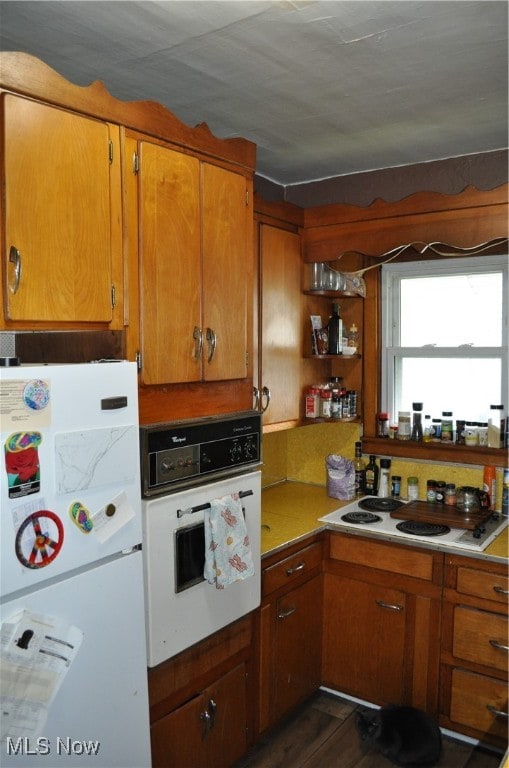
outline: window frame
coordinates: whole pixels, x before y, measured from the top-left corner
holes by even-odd
[[[462,258],[435,259],[423,261],[411,261],[382,265],[381,274],[382,293],[381,310],[382,325],[381,334],[381,409],[395,413],[395,367],[398,359],[405,357],[440,359],[441,358],[468,358],[472,359],[500,358],[502,377],[501,385],[502,401],[505,406],[509,406],[508,341],[509,337],[508,322],[508,255],[491,255]],[[422,277],[467,273],[501,272],[503,276],[502,293],[503,308],[501,345],[492,347],[438,347],[433,346],[403,347],[399,345],[401,323],[399,317],[401,293],[400,288],[401,280],[407,277]]]

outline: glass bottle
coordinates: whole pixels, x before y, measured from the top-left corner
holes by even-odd
[[[411,438],[412,441],[421,442],[423,439],[422,416],[422,412],[423,404],[414,402],[413,405],[413,418]]]
[[[328,354],[335,355],[342,355],[342,350],[343,322],[340,316],[340,307],[339,303],[334,302],[332,314],[329,319],[328,326]]]
[[[365,494],[377,496],[378,492],[379,468],[374,455],[370,455],[368,465],[366,466],[365,477]]]
[[[362,449],[361,442],[355,442],[355,456],[354,460],[355,478],[355,490],[356,496],[362,496],[365,491],[365,477],[366,469],[364,460],[362,458]]]
[[[452,412],[442,412],[442,426],[441,441],[444,442],[452,443],[453,437],[453,427]]]
[[[380,473],[379,492],[379,496],[387,499],[390,495],[390,485],[389,476],[391,463],[391,459],[383,458],[380,461]]]
[[[398,424],[398,440],[410,440],[411,436],[411,430],[410,413],[405,411],[399,411]]]
[[[423,438],[423,442],[431,442],[431,417],[428,413],[424,417]]]
[[[407,482],[407,493],[409,501],[418,500],[419,496],[419,482],[417,476],[409,476]]]

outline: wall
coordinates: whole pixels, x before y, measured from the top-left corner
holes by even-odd
[[[262,486],[266,487],[275,483],[289,480],[326,486],[325,457],[330,454],[337,454],[353,459],[356,440],[360,439],[360,425],[356,423],[318,423],[284,431],[270,433],[263,436],[263,453]],[[426,484],[427,479],[442,480],[455,483],[457,486],[468,485],[482,488],[483,466],[444,463],[420,462],[398,458],[391,461],[391,474],[402,476],[402,495],[406,496],[407,488],[407,478],[413,475],[419,478],[419,497],[425,500]],[[497,492],[496,509],[501,510],[502,478],[502,470],[497,470]],[[388,439],[386,456],[391,458],[390,449],[391,441]],[[368,457],[363,456],[367,464]]]

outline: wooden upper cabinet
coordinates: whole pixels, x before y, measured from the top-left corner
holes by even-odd
[[[39,323],[77,325],[84,323],[111,324],[114,319],[114,294],[122,299],[121,286],[115,284],[121,264],[119,128],[104,121],[90,118],[5,92],[2,96],[3,137],[4,232],[3,239],[4,279],[4,308],[3,327],[37,327]],[[114,250],[120,264],[114,264]]]
[[[202,161],[194,156],[142,140],[139,145],[139,204],[140,308],[140,333],[142,357],[142,379],[145,384],[163,384],[241,379],[247,375],[247,344],[248,282],[253,270],[247,252],[248,238],[248,218],[250,211],[247,179],[242,175]]]
[[[197,158],[157,145],[142,141],[139,146],[140,160],[139,186],[140,242],[141,343],[143,354],[142,378],[145,384],[198,381],[201,377],[201,359],[195,355],[196,342],[193,338],[194,327],[201,327],[200,212],[200,166]]]

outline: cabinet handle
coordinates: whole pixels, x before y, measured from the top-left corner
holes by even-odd
[[[290,608],[282,611],[278,613],[278,619],[284,619],[295,613],[297,609],[295,605]]]
[[[403,610],[403,606],[396,604],[389,604],[384,602],[384,601],[376,599],[375,601],[378,606],[382,608],[391,610],[396,611],[401,611]]]
[[[490,638],[489,642],[491,646],[499,650],[509,651],[509,646],[505,645],[504,645],[496,640]]]
[[[262,412],[266,411],[270,403],[271,395],[270,390],[268,387],[264,386],[262,389]],[[265,398],[265,405],[263,405],[263,398]]]
[[[209,352],[207,360],[210,364],[214,355],[216,348],[217,340],[216,335],[211,328],[206,328],[206,339],[209,345]]]
[[[18,290],[21,277],[21,255],[19,250],[15,246],[11,246],[9,253],[9,262],[14,265],[14,283],[10,290],[14,294],[16,294]]]
[[[305,562],[300,562],[300,563],[293,567],[286,570],[287,577],[292,575],[296,572],[303,570],[305,567]]]
[[[493,705],[487,704],[489,705],[486,705],[488,710],[493,714],[498,717],[503,717],[507,719],[509,718],[509,713],[501,710],[496,709]]]
[[[205,711],[200,714],[200,718],[203,723],[203,738],[205,738],[210,730],[212,726],[212,719],[210,713],[207,711]]]
[[[212,699],[210,699],[208,705],[208,710],[210,717],[210,728],[213,728],[215,724],[215,718],[217,709],[217,705],[215,701]]]
[[[259,388],[255,387],[253,387],[253,401],[254,399],[253,406],[254,410],[258,410],[259,409],[260,401],[260,392]]]
[[[195,326],[193,332],[193,338],[195,342],[194,356],[195,360],[199,360],[201,356],[203,347],[203,333],[200,327]]]
[[[496,593],[504,595],[509,595],[509,590],[507,590],[499,586],[494,586],[493,589]]]

